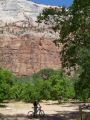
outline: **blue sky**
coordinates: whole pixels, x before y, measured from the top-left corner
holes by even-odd
[[[60,6],[64,6],[68,7],[72,5],[73,1],[74,0],[31,0],[37,3],[39,3],[49,5],[53,5]]]

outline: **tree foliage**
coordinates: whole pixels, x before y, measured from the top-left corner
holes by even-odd
[[[75,90],[76,88],[76,95],[77,97],[81,95],[81,96],[85,95],[88,99],[90,96],[90,0],[84,0],[86,1],[80,0],[74,0],[73,5],[69,8],[68,9],[62,8],[62,10],[60,10],[60,8],[55,9],[53,8],[45,9],[42,14],[38,17],[40,22],[40,18],[41,16],[41,21],[45,21],[43,22],[46,23],[52,24],[52,29],[54,24],[55,31],[56,30],[60,35],[59,42],[61,42],[63,46],[61,54],[62,58],[62,63],[63,67],[64,67],[68,68],[72,70],[73,67],[74,71],[76,70],[78,70],[80,71],[79,76],[79,78],[77,82],[76,83]],[[50,19],[52,18],[53,20]]]
[[[64,74],[62,70],[60,70],[44,69],[36,73],[31,76],[25,77],[25,81],[22,81],[22,77],[15,77],[14,79],[12,73],[6,70],[1,70],[0,73],[0,102],[2,102],[4,100],[10,100],[15,99],[13,100],[19,101],[21,100],[27,102],[32,102],[34,100],[39,100],[37,101],[44,100],[58,100],[61,95],[62,95],[64,99],[74,98],[73,97],[75,96],[74,91],[74,84],[69,77]],[[23,78],[24,80],[24,77]],[[71,83],[73,84],[70,84]]]
[[[9,71],[5,69],[0,69],[0,102],[2,102],[4,100],[9,98],[10,96],[10,87],[11,87],[13,83],[14,75]]]

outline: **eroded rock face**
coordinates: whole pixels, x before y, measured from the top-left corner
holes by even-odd
[[[51,68],[58,69],[60,66],[61,65],[60,60],[60,49],[57,47],[55,45],[51,40],[47,39],[43,39],[42,37],[34,36],[29,34],[25,34],[25,35],[19,37],[11,36],[0,37],[0,66],[3,67],[7,68],[11,70],[18,75],[31,75],[33,73],[38,71],[43,68]]]
[[[47,68],[52,68],[57,69],[61,67],[60,54],[60,46],[56,46],[54,42],[53,42],[56,38],[58,35],[53,32],[49,27],[42,24],[40,26],[34,21],[35,19],[36,13],[32,14],[30,18],[30,16],[31,12],[28,17],[26,16],[20,17],[20,19],[15,19],[19,17],[14,15],[18,12],[22,13],[20,10],[25,7],[25,10],[29,12],[29,7],[31,6],[30,10],[34,11],[33,7],[37,8],[40,11],[43,6],[38,7],[40,6],[33,3],[33,5],[31,1],[26,9],[25,5],[27,0],[16,0],[16,3],[15,0],[5,0],[6,2],[6,6],[8,6],[5,9],[5,4],[1,4],[1,0],[0,2],[0,6],[3,13],[4,11],[4,16],[8,11],[8,15],[7,15],[5,20],[3,20],[3,14],[0,13],[0,16],[2,16],[2,20],[0,17],[0,67],[3,67],[9,69],[15,73],[17,75],[30,75],[35,72],[39,71],[40,69]],[[15,9],[13,9],[10,7],[12,4],[16,5]],[[12,16],[13,20],[9,18],[11,18]],[[27,13],[26,11],[25,15]]]

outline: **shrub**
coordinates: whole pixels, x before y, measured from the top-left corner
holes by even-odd
[[[0,101],[4,101],[2,100],[6,99],[22,100],[26,102],[31,102],[36,99],[39,101],[43,99],[48,100],[58,100],[61,96],[65,99],[73,98],[75,96],[74,87],[74,82],[67,76],[66,76],[62,70],[61,70],[43,69],[38,72],[33,74],[32,76],[22,77],[16,77],[9,71],[5,70],[1,70],[0,73]]]
[[[22,96],[22,100],[26,102],[31,102],[36,99],[39,100],[40,100],[40,97],[39,92],[36,88],[32,83],[28,83],[30,84],[25,84],[22,91],[21,96]]]
[[[15,76],[9,71],[5,69],[0,69],[0,102],[1,102],[6,99],[9,99],[10,97],[10,88],[13,84],[13,80]]]
[[[67,99],[72,98],[75,96],[74,87],[74,81],[71,80],[73,79],[71,79],[62,72],[64,71],[62,71],[58,70],[60,71],[55,71],[55,75],[54,73],[50,79],[52,88],[51,95],[52,99],[59,99],[61,95],[63,98],[63,99]]]
[[[22,97],[21,96],[23,88],[23,84],[17,82],[16,81],[10,89],[10,99],[13,99],[17,101],[21,100]]]

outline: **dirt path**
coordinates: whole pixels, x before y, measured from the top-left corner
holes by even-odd
[[[62,104],[58,104],[57,101],[46,101],[48,102],[44,101],[39,104],[41,105],[43,110],[44,110],[46,116],[44,117],[46,118],[34,118],[31,120],[43,120],[41,119],[46,120],[77,120],[77,119],[79,116],[78,108],[79,104],[66,103]],[[28,120],[27,115],[28,111],[32,111],[33,110],[32,106],[33,108],[32,104],[28,103],[18,102],[11,102],[9,103],[1,104],[0,111],[0,120]]]

